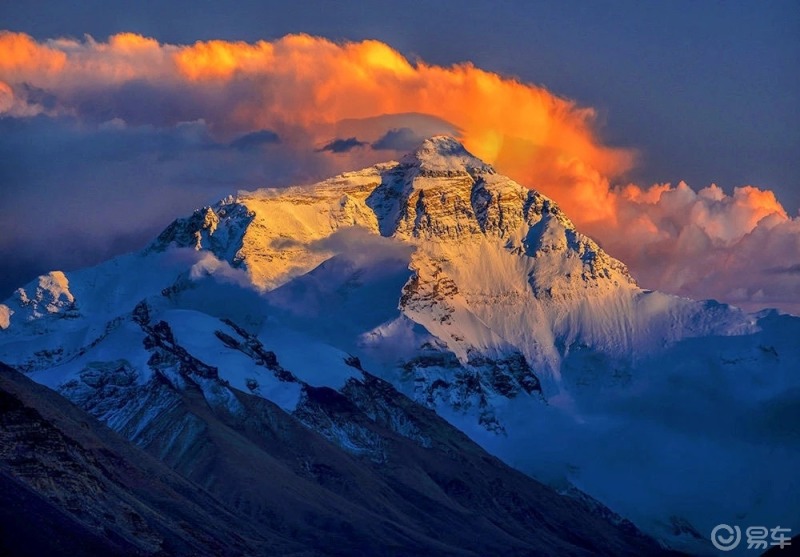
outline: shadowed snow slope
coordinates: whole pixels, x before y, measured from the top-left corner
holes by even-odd
[[[383,434],[338,412],[319,412],[319,396],[355,398],[365,417],[424,448],[435,441],[413,423],[415,413],[433,410],[499,458],[575,497],[586,497],[576,487],[671,545],[694,552],[714,551],[704,538],[717,523],[778,524],[800,529],[800,486],[794,472],[800,464],[800,376],[800,319],[771,312],[752,314],[712,301],[700,302],[639,289],[623,265],[582,234],[552,200],[501,175],[450,138],[437,135],[403,159],[344,174],[314,185],[237,194],[174,222],[147,249],[74,273],[53,272],[22,288],[0,308],[0,358],[63,394],[127,437],[177,466],[190,447],[176,447],[184,432],[201,427],[184,415],[165,420],[176,403],[150,387],[157,378],[182,393],[188,388],[208,404],[246,421],[252,410],[231,388],[270,402],[355,457],[379,464],[390,462]],[[377,402],[374,390],[361,390],[366,370],[415,402],[404,415]]]

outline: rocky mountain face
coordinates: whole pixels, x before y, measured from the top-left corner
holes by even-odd
[[[2,504],[0,508],[0,553],[13,556],[70,555],[239,555],[251,553],[288,552],[301,550],[302,546],[266,528],[256,529],[248,524],[240,524],[236,516],[206,491],[139,449],[54,392],[35,383],[7,366],[0,364],[0,479]]]
[[[790,472],[800,461],[800,434],[791,417],[800,405],[799,318],[770,312],[753,315],[714,301],[698,302],[641,289],[621,263],[579,231],[553,201],[500,175],[449,137],[434,137],[406,157],[307,186],[237,194],[176,221],[145,249],[86,270],[42,276],[0,305],[0,359],[60,393],[227,504],[246,505],[259,520],[286,520],[300,531],[309,523],[280,518],[280,511],[253,500],[243,486],[260,474],[242,463],[260,461],[241,444],[254,443],[263,450],[265,422],[296,465],[311,446],[326,446],[375,474],[416,506],[412,515],[433,502],[464,509],[481,508],[494,489],[476,476],[459,476],[458,500],[435,479],[442,475],[420,464],[436,453],[454,470],[500,464],[472,443],[569,496],[556,505],[580,502],[605,523],[625,524],[619,514],[670,545],[701,553],[710,547],[703,538],[723,519],[782,523],[799,515],[800,484]],[[337,492],[338,502],[364,499],[372,510],[349,521],[374,520],[374,491],[351,487],[367,477],[339,470],[335,481],[322,475],[305,478]],[[514,511],[528,499],[510,497],[511,502],[492,511],[492,525],[516,520],[521,530],[540,531],[527,519],[547,516]],[[435,531],[397,519],[413,532],[429,532],[406,547],[421,551],[433,539],[462,548],[441,532],[456,526],[446,521]],[[513,533],[508,548],[538,547],[529,537]],[[486,552],[503,546],[502,538],[486,530]],[[258,500],[291,496],[265,487]],[[785,478],[781,488],[765,488],[773,477]],[[588,550],[601,553],[610,540]],[[721,485],[741,486],[735,495]]]
[[[178,366],[173,377],[158,372],[146,383],[135,387],[128,370],[118,369],[91,379],[94,397],[76,397],[90,412],[119,426],[119,431],[150,453],[146,454],[55,393],[37,385],[8,367],[0,369],[0,481],[4,486],[0,546],[7,555],[79,554],[90,555],[480,555],[492,554],[607,555],[669,554],[623,519],[601,515],[591,503],[561,495],[494,459],[433,413],[422,410],[382,380],[364,373],[362,382],[351,380],[342,392],[305,385],[301,406],[291,415],[261,397],[231,389],[209,368],[174,347],[167,324],[154,324],[148,340],[155,369],[169,360]],[[135,403],[137,410],[108,407]],[[131,418],[122,422],[120,415],[131,411]],[[341,450],[344,439],[352,450]],[[337,444],[326,440],[339,435]]]

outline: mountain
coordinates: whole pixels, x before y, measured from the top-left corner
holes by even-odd
[[[237,194],[174,222],[144,250],[69,274],[55,271],[18,290],[0,309],[0,359],[57,391],[191,480],[207,477],[206,460],[239,469],[236,442],[207,454],[208,409],[236,432],[248,431],[264,404],[353,457],[385,471],[396,466],[392,442],[401,437],[408,466],[416,467],[421,449],[439,448],[453,458],[482,448],[619,525],[626,518],[667,544],[696,553],[714,550],[705,539],[718,522],[778,524],[798,529],[800,483],[794,472],[800,464],[800,348],[800,318],[768,311],[753,315],[714,301],[697,302],[639,288],[624,265],[579,231],[552,200],[501,175],[449,137],[430,138],[403,159],[344,174],[310,186]],[[483,485],[470,475],[466,490]],[[239,493],[235,482],[218,493]],[[209,475],[248,478],[245,472]]]
[[[138,448],[71,403],[4,365],[0,371],[0,435],[5,449],[0,456],[0,481],[4,485],[0,545],[4,555],[76,554],[80,555],[479,555],[498,553],[556,555],[634,555],[646,552],[668,555],[627,521],[607,519],[614,515],[595,502],[566,497],[499,462],[431,412],[419,412],[413,403],[375,377],[347,389],[347,395],[307,386],[300,421],[261,397],[236,391],[218,379],[193,375],[208,371],[190,357],[180,371],[186,382],[178,388],[162,375],[143,385],[127,385],[126,397],[104,395],[98,404],[125,403],[147,406],[152,416],[129,420],[121,431],[142,448]],[[374,445],[364,458],[352,455],[302,423],[314,424],[324,432],[341,425],[343,434]],[[390,412],[393,419],[414,419],[404,427],[415,432],[420,441],[398,435],[386,422]],[[209,403],[203,392],[210,382],[233,398],[222,403]],[[123,386],[118,371],[109,375],[104,389]],[[363,409],[357,405],[360,398],[368,401]]]
[[[299,552],[301,545],[265,528],[256,529],[239,519],[199,486],[188,481],[158,460],[149,456],[56,393],[35,383],[7,366],[0,364],[0,437],[2,444],[0,455],[0,554],[17,556],[66,555],[90,556],[95,555],[240,555],[257,552]]]

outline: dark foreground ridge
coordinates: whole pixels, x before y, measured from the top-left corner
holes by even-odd
[[[0,554],[13,556],[172,555],[465,555],[669,555],[628,523],[615,521],[584,501],[563,496],[498,461],[430,411],[422,408],[377,378],[349,387],[344,394],[320,388],[309,393],[308,411],[316,419],[362,424],[382,442],[384,461],[350,455],[267,400],[235,391],[241,403],[247,407],[244,417],[235,417],[207,404],[199,392],[173,390],[168,381],[148,388],[170,390],[176,401],[166,419],[175,424],[193,423],[196,427],[172,429],[175,435],[185,437],[181,452],[158,453],[165,446],[156,434],[141,450],[56,393],[0,363]],[[384,427],[380,414],[389,408],[414,412],[417,430],[429,440],[427,448]],[[357,404],[358,400],[371,400],[372,407]]]

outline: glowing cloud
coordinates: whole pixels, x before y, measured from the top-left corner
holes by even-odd
[[[613,204],[614,218],[604,222],[585,222],[585,229],[600,239],[609,251],[628,263],[644,286],[694,297],[719,299],[751,309],[778,307],[800,315],[800,275],[795,270],[800,262],[800,217],[790,218],[772,193],[750,186],[735,188],[731,196],[715,185],[696,191],[681,181],[677,186],[655,185],[647,189],[632,185],[608,190],[608,198]]]
[[[46,110],[96,118],[100,115],[85,102],[90,97],[106,98],[105,107],[119,113],[108,116],[125,118],[130,111],[119,105],[136,99],[125,99],[126,84],[156,90],[168,105],[181,98],[185,107],[180,117],[186,120],[204,119],[220,134],[239,134],[264,129],[275,129],[282,137],[309,134],[318,142],[333,138],[316,137],[317,129],[348,119],[363,119],[385,114],[419,113],[437,116],[461,130],[465,146],[489,162],[502,161],[507,170],[520,176],[539,171],[539,175],[560,176],[559,166],[581,163],[610,176],[626,169],[633,162],[630,151],[607,148],[595,140],[591,127],[595,112],[539,88],[481,70],[467,63],[446,68],[411,61],[377,40],[340,44],[307,35],[291,35],[272,42],[260,41],[256,43],[209,41],[187,46],[162,45],[154,40],[128,33],[113,35],[107,42],[59,40],[38,43],[24,34],[0,33],[0,77],[6,84],[0,98],[15,97],[29,102],[33,113],[38,105],[33,91],[45,91],[56,104]],[[148,125],[173,125],[175,121],[155,110]],[[381,129],[361,141],[376,141],[389,130]],[[0,107],[8,109],[9,101],[3,101]]]
[[[791,269],[800,262],[797,219],[790,218],[771,192],[748,186],[736,189],[731,196],[714,185],[696,192],[686,185],[612,186],[635,163],[635,151],[603,145],[594,131],[595,112],[538,87],[476,68],[468,63],[445,67],[410,60],[378,40],[340,43],[306,35],[291,35],[273,41],[243,42],[209,41],[173,46],[131,33],[116,34],[106,41],[61,39],[38,42],[23,33],[0,32],[0,116],[24,117],[39,114],[66,116],[97,126],[173,128],[185,122],[201,122],[217,143],[241,146],[243,152],[274,144],[312,163],[298,166],[325,171],[370,164],[388,156],[379,149],[396,149],[435,127],[455,131],[468,149],[512,177],[555,198],[577,224],[600,241],[612,253],[627,262],[644,286],[697,296],[711,296],[751,306],[770,303],[797,311],[800,299],[795,273],[760,269]]]

